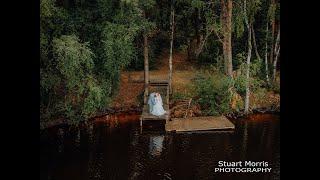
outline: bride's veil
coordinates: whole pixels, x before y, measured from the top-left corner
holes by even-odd
[[[160,93],[159,92],[159,96],[160,104],[163,105],[162,97]]]

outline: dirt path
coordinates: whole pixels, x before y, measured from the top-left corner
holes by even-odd
[[[138,99],[142,96],[138,96],[143,93],[144,83],[143,85],[144,77],[144,71],[123,71],[121,74],[119,93],[115,98],[112,104],[113,107],[118,108],[127,108],[140,106],[141,100]],[[173,54],[173,87],[180,87],[179,83],[187,83],[190,79],[190,72],[194,69],[191,63],[187,61],[187,57],[186,53],[181,52],[177,52]],[[168,64],[169,58],[169,54],[168,50],[164,50],[162,54],[158,59],[157,70],[153,70],[149,72],[150,74],[150,79],[168,79],[169,63]],[[140,83],[134,82],[135,81],[140,81]]]

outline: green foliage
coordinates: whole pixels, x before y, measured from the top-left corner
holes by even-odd
[[[54,0],[40,0],[40,18],[44,18],[51,17],[54,15],[57,10],[57,9],[54,5]]]
[[[93,7],[98,11],[96,13],[103,19],[109,21],[110,21],[114,14],[114,10],[116,9],[118,4],[118,0],[97,0],[97,4]]]
[[[135,44],[135,54],[133,54],[132,59],[127,67],[128,70],[144,70],[144,54],[143,43],[141,42]],[[149,49],[148,53],[149,61],[149,70],[153,70],[158,68],[156,58],[159,57],[162,51],[161,50],[161,44],[158,42],[154,40],[155,41],[149,41],[148,44]],[[140,36],[138,37],[141,39],[142,39]],[[155,39],[158,40],[159,40],[159,38]]]
[[[244,54],[245,53],[238,53],[236,57],[238,61],[238,62],[242,63],[238,66],[239,75],[234,78],[234,86],[237,92],[238,93],[243,97],[245,96],[246,88],[246,80],[247,82],[246,73],[247,66],[246,62],[246,58]],[[263,83],[262,77],[263,79],[264,77],[262,73],[263,66],[262,65],[263,62],[258,60],[253,60],[250,64],[250,90],[254,92],[260,88]]]
[[[175,101],[185,99],[185,94],[184,94],[180,92],[177,92],[173,94],[172,100]]]
[[[243,100],[245,96],[246,88],[246,77],[243,73],[233,79],[225,75],[221,72],[214,70],[216,71],[206,72],[201,74],[197,77],[195,81],[196,97],[198,97],[197,102],[200,104],[201,108],[205,115],[219,115],[228,113],[232,111],[231,102],[234,97],[235,93],[240,95],[242,97],[239,99],[234,101],[235,109],[239,110],[243,109],[244,102]],[[252,92],[258,95],[263,95],[266,93],[262,90],[261,85],[262,81],[255,76],[250,77],[250,87]],[[177,100],[181,95],[182,94],[177,94]],[[254,72],[251,73],[254,75]]]
[[[280,83],[278,82],[273,82],[270,88],[273,92],[274,90],[274,93],[280,93]]]
[[[102,33],[102,44],[103,54],[101,55],[100,66],[100,70],[106,80],[112,82],[114,89],[112,91],[116,89],[118,85],[121,70],[128,65],[133,58],[135,54],[135,50],[133,44],[133,39],[137,30],[134,28],[130,28],[126,26],[112,23],[107,23]]]
[[[277,4],[270,4],[268,11],[268,18],[270,22],[273,22],[275,20],[276,14]]]
[[[266,98],[267,93],[267,89],[263,88],[261,88],[257,89],[254,93],[255,93],[255,98],[259,100],[265,100]]]
[[[247,15],[250,22],[254,22],[256,13],[261,9],[261,0],[247,0]]]
[[[150,69],[154,68],[157,62],[155,61],[165,48],[169,48],[171,26],[170,25],[171,3],[163,0],[120,0],[70,1],[40,0],[40,73],[41,77],[40,84],[40,111],[42,120],[53,120],[59,118],[66,118],[74,123],[83,120],[95,114],[98,110],[108,107],[112,98],[117,92],[121,71],[127,68],[134,70],[143,70],[143,35],[149,34],[149,59]],[[211,33],[208,37],[202,52],[198,58],[198,64],[203,66],[214,67],[216,72],[223,72],[224,65],[222,57],[222,46],[216,34],[223,35],[221,20],[221,1],[190,0],[174,0],[175,19],[174,50],[183,49],[190,51],[195,49],[195,40],[200,37],[204,38],[207,33]],[[238,94],[243,94],[245,81],[244,72],[233,81],[218,73],[210,74],[209,78],[203,77],[197,80],[197,91],[202,107],[208,107],[208,114],[221,114],[229,111],[228,101],[230,100],[230,86],[234,86]],[[263,50],[265,42],[265,29],[267,14],[269,19],[279,19],[279,3],[271,7],[267,1],[253,0],[248,0],[248,15],[253,24],[257,39],[258,49]],[[233,4],[233,27],[232,48],[234,69],[245,70],[245,56],[247,39],[243,22],[243,1],[235,0]],[[262,63],[254,59],[251,65],[251,87],[253,91],[261,85],[260,80],[264,78],[264,68]],[[193,94],[174,93],[174,98],[178,99],[193,96]],[[216,32],[211,32],[213,26]],[[266,40],[271,41],[270,37]]]
[[[233,24],[232,22],[233,27],[232,29],[235,34],[237,38],[240,38],[243,34],[245,30],[244,21],[243,10],[242,6],[240,6],[236,4],[233,8],[232,19],[233,17]]]
[[[102,39],[104,51],[105,51],[104,56],[106,63],[117,63],[115,64],[105,64],[106,68],[110,68],[112,66],[120,68],[118,69],[122,68],[128,64],[134,52],[133,53],[134,49],[132,42],[137,30],[135,28],[131,28],[127,27],[124,25],[115,24],[111,23],[107,23],[102,33]]]
[[[102,89],[94,78],[92,70],[94,66],[93,61],[93,53],[88,47],[88,43],[81,43],[79,39],[74,35],[68,36],[63,35],[59,38],[55,38],[53,41],[53,55],[57,62],[56,68],[60,75],[59,77],[49,76],[49,87],[52,85],[57,85],[56,88],[61,91],[65,98],[57,98],[61,100],[58,104],[61,115],[67,117],[69,121],[74,122],[88,118],[101,106],[101,101],[104,97]],[[50,84],[51,80],[52,81],[50,77],[54,77],[58,79],[59,84]]]
[[[180,91],[173,89],[173,94],[171,98],[174,101],[181,100],[190,99],[188,98],[193,98],[195,95],[195,89],[196,89],[194,84],[188,84],[190,85],[186,85],[183,89],[183,91],[180,90]]]
[[[152,11],[155,4],[155,0],[142,1],[138,0],[128,1],[107,0],[87,1],[76,1],[72,3],[67,0],[59,2],[52,0],[40,0],[40,7],[40,93],[41,99],[40,103],[41,121],[48,121],[60,118],[64,118],[74,123],[85,120],[95,114],[97,111],[108,107],[112,97],[117,91],[121,70],[126,67],[134,59],[141,57],[143,46],[137,46],[143,34],[151,31],[155,28],[155,24],[151,21],[143,16],[143,12]]]
[[[203,51],[199,56],[197,62],[200,65],[215,65],[219,68],[221,64],[223,66],[222,57],[221,55],[222,49],[220,45],[220,42],[217,41],[212,38],[210,38],[205,46],[204,50]],[[223,67],[221,68],[223,69]]]
[[[205,2],[204,2],[200,0],[191,0],[191,5],[192,7],[201,9],[202,8],[205,6]]]
[[[232,97],[231,88],[233,86],[233,82],[231,78],[220,73],[216,73],[212,75],[199,75],[203,77],[197,78],[196,85],[196,93],[199,98],[197,101],[200,105],[203,112],[207,115],[219,115],[227,113],[231,111],[230,102]]]
[[[75,87],[79,83],[80,83],[85,76],[86,73],[91,73],[93,66],[93,54],[89,48],[87,43],[82,43],[78,42],[80,41],[77,37],[73,35],[69,36],[64,36],[64,35],[59,38],[53,39],[53,46],[54,56],[57,60],[57,67],[63,77],[67,80],[74,80],[67,83],[67,87]]]

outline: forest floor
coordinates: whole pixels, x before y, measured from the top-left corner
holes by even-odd
[[[140,99],[144,89],[144,71],[124,71],[121,73],[120,86],[118,95],[114,99],[111,106],[115,109],[129,109],[135,107],[140,107],[142,102]],[[185,86],[191,83],[192,78],[196,75],[196,71],[193,64],[187,60],[187,55],[182,52],[177,52],[173,54],[172,64],[173,62],[173,77],[172,84],[174,92],[184,90]],[[150,80],[155,79],[168,79],[168,75],[169,67],[168,63],[169,57],[169,53],[166,49],[160,56],[157,60],[157,66],[156,64],[157,69],[149,71]]]
[[[136,110],[141,108],[143,103],[142,98],[143,98],[142,94],[144,89],[144,71],[123,71],[121,75],[119,91],[118,95],[114,98],[111,105],[112,109],[117,110],[125,111],[130,110]],[[192,81],[196,76],[199,73],[200,69],[196,67],[196,64],[187,60],[187,54],[183,52],[175,52],[173,55],[173,74],[172,85],[174,94],[187,94]],[[272,91],[262,91],[255,94],[252,94],[250,99],[251,109],[265,109],[271,107],[275,107],[280,106],[280,94]],[[158,68],[154,70],[150,70],[150,79],[168,79],[168,73],[169,67],[168,63],[169,57],[169,53],[166,49],[162,54],[157,60],[157,66]],[[192,107],[190,107],[189,111],[190,116],[197,116],[201,115],[201,111],[199,106],[195,105]],[[172,117],[180,117],[184,115],[186,110],[179,108],[172,112]],[[174,106],[180,103],[176,102],[174,98],[171,99],[173,106]]]

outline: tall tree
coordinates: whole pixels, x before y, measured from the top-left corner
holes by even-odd
[[[265,48],[265,59],[264,64],[265,62],[265,66],[266,80],[268,85],[270,83],[269,76],[269,71],[268,64],[269,66],[268,59],[268,33],[269,33],[268,31],[269,27],[268,29],[269,25],[268,21],[267,19],[266,28],[266,33]]]
[[[254,17],[259,8],[260,4],[260,1],[258,0],[244,0],[243,4],[244,20],[248,33],[248,40],[247,38],[248,48],[246,66],[246,89],[245,102],[245,106],[244,113],[247,114],[248,114],[249,110],[250,94],[250,69],[252,50],[252,38],[253,26],[252,26],[254,19]]]
[[[141,1],[143,0],[133,0],[129,3],[131,3],[136,11],[137,12],[142,12],[140,13],[139,14],[139,23],[141,23],[142,34],[143,40],[143,49],[144,69],[144,82],[145,80],[144,102],[146,105],[148,94],[149,96],[149,80],[150,82],[149,73],[149,37],[153,32],[154,28],[154,24],[150,22],[149,22],[148,18],[149,18],[147,14],[151,14],[149,12],[155,4],[155,1],[153,0]]]
[[[276,4],[275,0],[271,0],[270,8],[270,12],[271,26],[271,40],[272,38],[271,45],[271,49],[269,62],[271,63],[273,62],[274,54],[274,42],[275,36],[274,38],[275,32],[275,20],[274,16],[276,5]]]
[[[219,42],[222,44],[223,56],[224,66],[224,70],[225,74],[231,77],[233,76],[232,50],[232,28],[233,24],[232,20],[233,6],[233,0],[220,0],[220,3],[218,4],[218,1],[213,0],[206,4],[204,2],[201,6],[207,6],[211,7],[206,10],[205,15],[205,34],[196,51],[196,58],[201,53],[207,40],[212,33],[217,37]],[[216,5],[221,5],[220,6],[220,18],[219,16],[220,22],[216,13],[217,12]]]
[[[172,0],[171,5],[171,34],[170,47],[169,64],[169,91],[171,95],[172,93],[172,60],[173,46],[174,30],[174,21],[175,17],[174,12],[174,0]]]
[[[232,59],[232,15],[232,0],[221,0],[221,17],[223,36],[223,50],[224,64],[225,74],[226,74],[231,77],[232,77],[233,72]]]
[[[196,29],[197,45],[194,51],[195,60],[196,58],[197,60],[200,54],[203,50],[210,36],[214,31],[215,30],[214,25],[214,21],[215,14],[213,2],[211,2],[211,4],[198,0],[199,1],[194,1],[193,5],[196,9],[196,25]],[[204,16],[203,20],[201,20],[201,13],[203,14],[202,16]],[[220,40],[220,35],[218,35],[219,40],[222,44],[221,38]],[[210,14],[211,15],[206,17],[206,14]]]
[[[255,31],[253,25],[252,25],[251,29],[252,27],[252,33],[253,43],[255,51],[256,56],[259,61],[261,61],[261,57],[258,51],[258,49],[256,39]]]
[[[244,17],[246,26],[248,33],[248,49],[247,58],[246,65],[247,63],[246,76],[246,87],[245,104],[245,109],[244,111],[246,115],[249,111],[249,104],[250,98],[249,100],[250,92],[250,70],[251,56],[252,48],[251,39],[252,33],[251,22],[249,22],[247,12],[247,0],[244,0]]]
[[[275,81],[276,77],[276,71],[277,59],[279,54],[280,48],[280,43],[279,45],[280,39],[280,25],[278,25],[279,15],[278,11],[280,6],[279,5],[278,1],[274,0],[271,0],[271,2],[268,11],[268,19],[271,23],[271,46],[269,58],[269,63],[273,65],[272,68],[272,80]],[[277,32],[277,36],[275,38],[275,35]]]
[[[272,79],[273,77],[273,82],[277,81],[276,80],[276,74],[277,66],[278,58],[280,50],[280,27],[279,25],[279,29],[278,31],[276,40],[275,44],[274,53],[275,51],[273,62],[273,74]]]
[[[148,51],[149,53],[148,46],[148,37],[146,33],[143,34],[143,39],[144,55],[144,73],[145,87],[144,102],[146,105],[147,99],[147,97],[149,93],[149,60],[148,56],[149,58]]]

